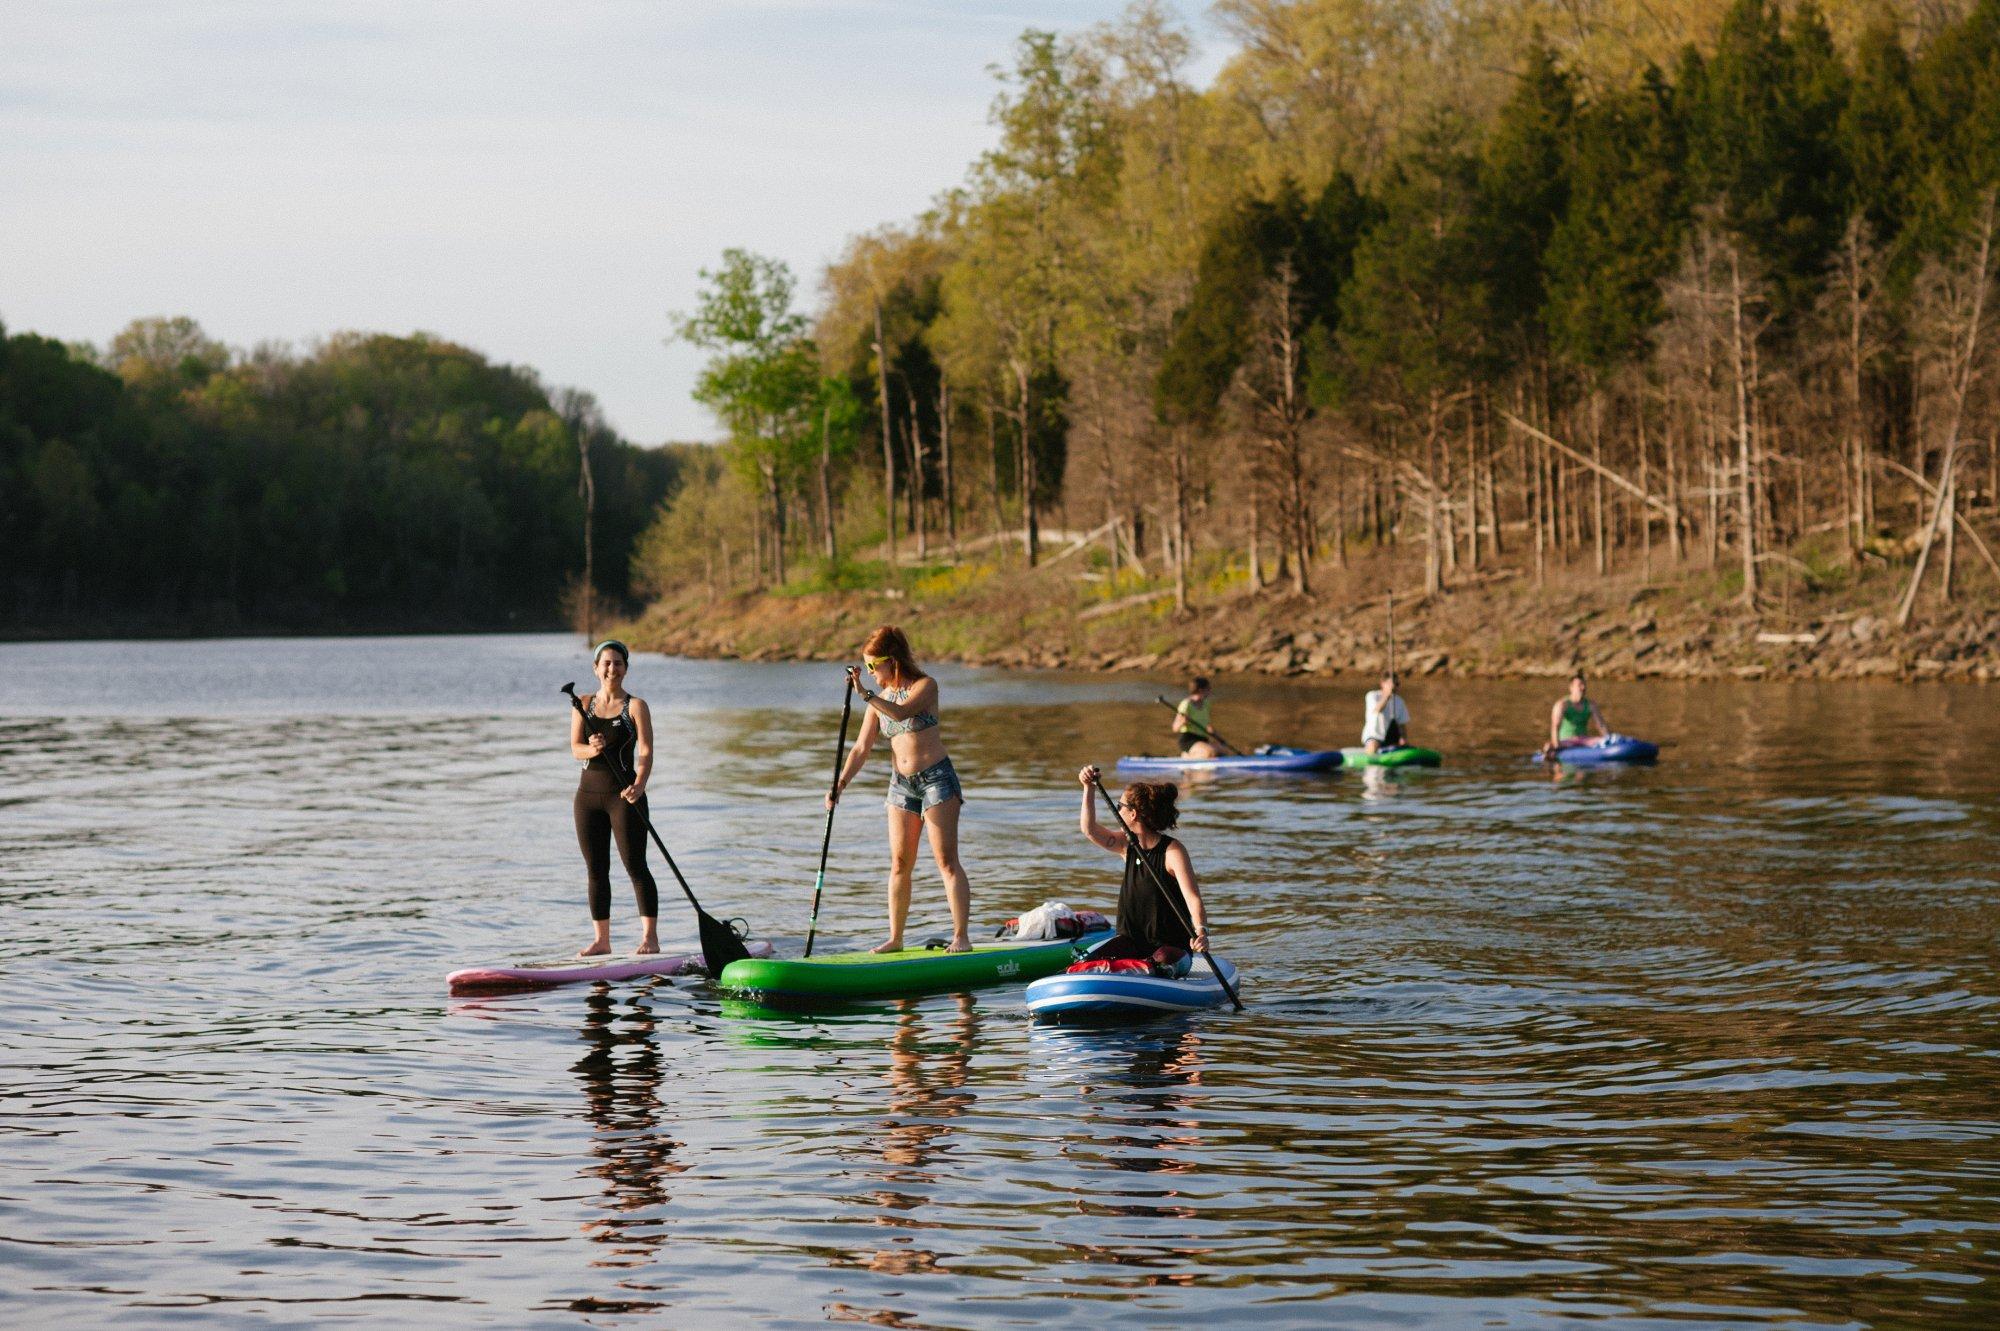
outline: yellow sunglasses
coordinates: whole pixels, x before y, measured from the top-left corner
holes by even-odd
[[[864,664],[872,670],[890,662],[892,658],[884,656],[878,657],[870,657],[864,656]]]

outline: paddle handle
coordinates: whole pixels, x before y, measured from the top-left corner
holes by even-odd
[[[839,788],[839,779],[844,760],[845,740],[851,715],[854,690],[853,680],[850,676],[845,687],[840,728],[834,757],[833,774],[823,835],[822,850],[816,879],[807,937],[803,953],[804,958],[811,956],[815,938]]]
[[[1211,739],[1239,756],[1245,756],[1242,750],[1222,737],[1219,733],[1187,719],[1187,725],[1202,738]],[[1179,710],[1174,704],[1162,696],[1156,695],[1156,701],[1180,715]]]
[[[1093,776],[1092,785],[1111,810],[1113,820],[1125,838],[1129,853],[1144,866],[1150,878],[1192,937],[1195,932],[1194,927],[1176,896],[1141,852],[1136,840],[1099,778]],[[1238,995],[1206,948],[1197,949],[1236,1011],[1243,1011],[1243,1005]]]

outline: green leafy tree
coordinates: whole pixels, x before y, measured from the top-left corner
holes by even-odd
[[[806,319],[792,308],[795,282],[786,264],[738,249],[728,249],[719,268],[701,272],[705,286],[692,313],[674,318],[677,336],[714,354],[698,379],[694,395],[728,428],[735,463],[758,479],[766,499],[774,574],[778,583],[785,580],[786,497],[805,470],[815,441],[813,410],[819,395],[818,355],[806,332]]]

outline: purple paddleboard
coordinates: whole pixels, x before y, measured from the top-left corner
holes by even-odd
[[[652,976],[675,976],[706,973],[701,954],[688,954],[582,958],[574,957],[552,962],[503,967],[473,967],[452,972],[447,978],[448,992],[453,995],[487,994],[525,991],[577,983],[622,980]],[[770,957],[774,946],[766,940],[745,944],[751,957]]]

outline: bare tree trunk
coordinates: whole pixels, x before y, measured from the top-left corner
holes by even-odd
[[[913,388],[905,378],[908,413],[909,483],[907,489],[907,504],[910,526],[915,535],[917,555],[920,561],[928,557],[927,519],[925,514],[926,502],[925,447],[922,439],[920,416]]]
[[[873,303],[874,335],[873,349],[877,360],[884,468],[884,512],[888,562],[890,577],[894,580],[897,563],[895,497],[895,459],[886,363],[887,355],[883,329],[881,304],[878,297]]]
[[[1606,544],[1606,518],[1602,473],[1594,472],[1592,477],[1593,533],[1595,571],[1600,578],[1606,575],[1608,568]],[[1590,401],[1592,459],[1602,465],[1602,428],[1604,403],[1602,387],[1593,384]]]
[[[948,384],[941,373],[939,379],[939,403],[942,480],[947,537],[955,562],[959,556],[959,548],[956,517],[955,483],[951,437],[951,420]]]
[[[819,486],[824,556],[830,564],[837,560],[836,530],[831,487],[831,419],[832,405],[829,401],[823,409],[822,442],[819,470]]]
[[[1744,307],[1746,300],[1740,257],[1732,245],[1729,256],[1733,362],[1737,411],[1737,432],[1739,477],[1738,492],[1744,604],[1755,609],[1758,592],[1756,547],[1757,497],[1752,438],[1749,371],[1744,328]]]
[[[1348,567],[1348,557],[1346,553],[1347,531],[1347,493],[1345,483],[1346,465],[1337,456],[1332,462],[1335,492],[1334,515],[1334,539],[1337,567],[1344,572]]]
[[[1480,509],[1479,496],[1480,476],[1476,432],[1476,399],[1469,399],[1466,412],[1466,459],[1469,567],[1476,573],[1480,567]]]
[[[1947,311],[1958,316],[1948,344],[1950,401],[1939,486],[1917,561],[1898,608],[1897,623],[1900,628],[1908,622],[1933,544],[1943,524],[1946,534],[1945,597],[1949,600],[1955,505],[1956,475],[1964,413],[1978,363],[1986,295],[1992,279],[1992,247],[1996,223],[1996,196],[2000,196],[2000,189],[1989,188],[1984,196],[1978,244],[1970,272],[1969,311]]]
[[[1019,453],[1024,550],[1028,567],[1034,567],[1038,561],[1039,541],[1035,494],[1037,483],[1035,451],[1031,435],[1031,409],[1029,376],[1026,362],[1016,360],[1015,367],[1018,393]]]
[[[774,583],[781,586],[786,581],[785,547],[785,509],[777,470],[775,464],[767,464],[764,469],[768,496],[770,500],[773,529],[772,551],[773,555]]]
[[[1177,611],[1184,612],[1188,609],[1188,563],[1189,543],[1188,520],[1188,459],[1184,428],[1176,428],[1173,433],[1172,474],[1174,495],[1175,599]]]
[[[998,406],[989,395],[985,404],[984,413],[986,422],[990,469],[991,529],[993,533],[998,534],[1004,525],[1001,501],[1001,466],[998,454],[997,427]]]
[[[1252,476],[1248,486],[1250,502],[1248,536],[1249,581],[1253,592],[1261,591],[1264,585],[1260,547],[1261,515],[1260,487]]]
[[[1681,507],[1680,502],[1681,484],[1677,446],[1677,420],[1672,408],[1671,400],[1662,400],[1665,411],[1666,486],[1669,509],[1669,540],[1671,557],[1677,568],[1684,562]]]

